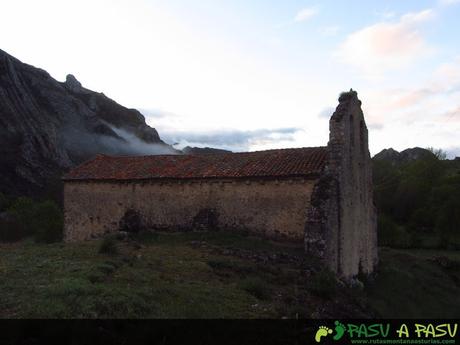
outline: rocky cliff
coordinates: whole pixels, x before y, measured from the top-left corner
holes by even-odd
[[[148,126],[143,115],[137,110],[125,108],[101,93],[94,92],[83,87],[74,76],[68,75],[66,81],[62,83],[55,80],[45,71],[23,63],[0,49],[0,192],[11,194],[33,194],[44,187],[49,180],[58,180],[60,175],[69,168],[100,153],[120,155],[175,153],[176,151],[162,141],[155,129]]]
[[[382,150],[373,157],[373,160],[382,160],[390,162],[393,165],[397,165],[407,163],[416,160],[426,158],[435,158],[436,156],[430,151],[426,149],[418,147],[407,149],[400,152],[397,151],[392,148]]]

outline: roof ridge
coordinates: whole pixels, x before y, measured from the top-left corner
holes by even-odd
[[[139,156],[114,156],[98,155],[93,160],[87,161],[72,170],[64,176],[64,180],[133,180],[167,178],[176,179],[203,178],[279,177],[294,176],[309,176],[316,175],[322,172],[327,160],[327,147],[304,147],[302,148],[290,148],[234,153],[224,153],[205,155],[161,155]]]

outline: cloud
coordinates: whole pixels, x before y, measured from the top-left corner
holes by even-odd
[[[449,147],[442,149],[447,152],[447,158],[449,159],[453,159],[456,157],[460,157],[460,146],[453,146]]]
[[[393,11],[385,10],[383,11],[376,11],[375,14],[380,18],[385,20],[394,18],[396,15],[397,14]]]
[[[156,144],[148,143],[140,139],[134,134],[123,129],[110,126],[113,131],[120,137],[124,140],[123,142],[117,141],[109,137],[105,137],[106,142],[114,149],[121,152],[131,155],[150,155],[173,154],[178,154],[178,152],[173,149],[169,146],[160,144]]]
[[[64,126],[60,134],[62,138],[64,147],[70,154],[71,161],[80,161],[88,159],[92,157],[97,153],[101,153],[111,155],[146,155],[169,154],[177,154],[178,152],[168,145],[147,143],[138,138],[134,134],[123,129],[115,127],[102,120],[102,126],[106,126],[102,132],[91,132],[86,128],[77,124],[68,124]]]
[[[384,128],[384,124],[383,123],[373,122],[368,122],[367,125],[368,128],[375,131],[380,130],[382,130]]]
[[[443,114],[443,119],[447,122],[460,122],[460,106],[458,106],[450,110]]]
[[[438,66],[429,79],[422,87],[406,90],[398,90],[388,93],[386,105],[389,110],[393,109],[408,108],[420,105],[424,101],[437,97],[448,97],[460,91],[460,57],[456,57],[452,62],[444,63]]]
[[[433,95],[437,91],[429,88],[420,88],[405,92],[401,95],[397,97],[394,101],[390,103],[392,107],[399,108],[408,108],[420,103],[424,99]]]
[[[460,56],[457,56],[453,62],[445,63],[441,64],[436,70],[433,82],[438,88],[444,89],[447,91],[456,91],[460,86]]]
[[[310,19],[318,13],[318,9],[313,7],[309,7],[311,8],[304,8],[297,12],[297,13],[294,19],[294,22],[303,22]]]
[[[419,30],[419,27],[434,16],[433,10],[428,9],[423,11],[415,13],[409,13],[402,16],[395,22],[388,22],[384,21],[366,27],[350,34],[341,45],[338,51],[338,55],[341,60],[362,70],[366,75],[371,77],[380,76],[388,70],[398,69],[406,66],[418,58],[428,54],[431,50]]]
[[[184,131],[170,132],[163,132],[162,137],[167,141],[177,143],[181,146],[192,146],[203,147],[210,146],[215,148],[228,149],[234,151],[242,151],[249,150],[252,146],[259,145],[265,145],[274,144],[275,147],[281,142],[292,142],[295,140],[294,135],[299,132],[303,131],[303,129],[294,127],[292,128],[264,129],[250,130],[245,131],[239,130],[219,130],[204,132],[188,132]]]
[[[446,6],[450,5],[454,5],[455,4],[460,3],[460,0],[441,0],[439,1],[441,5],[446,5]]]
[[[178,116],[177,115],[177,114],[159,109],[143,108],[138,108],[138,111],[142,113],[145,117],[158,118],[163,118],[167,117],[169,118]]]
[[[335,107],[327,107],[325,108],[319,112],[318,117],[322,118],[326,118],[329,119],[331,117],[335,110]]]
[[[340,30],[340,27],[338,26],[328,26],[320,29],[319,30],[320,33],[325,36],[333,36],[337,34]]]

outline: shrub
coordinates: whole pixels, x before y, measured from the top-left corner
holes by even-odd
[[[401,226],[397,225],[391,218],[381,213],[378,217],[378,241],[379,245],[383,246],[387,246],[399,248],[407,248],[411,246],[412,242],[412,236]]]
[[[5,197],[2,197],[3,203],[3,207],[7,207],[5,212],[0,216],[0,241],[7,242],[13,242],[18,241],[25,237],[31,235],[31,228],[30,220],[33,215],[34,202],[28,198],[18,198],[11,204],[7,201]]]
[[[270,300],[271,298],[271,292],[269,288],[266,283],[259,278],[247,278],[241,282],[241,288],[260,300]]]
[[[334,273],[328,269],[323,269],[318,272],[313,276],[311,281],[309,285],[309,290],[313,293],[319,296],[326,298],[330,298],[334,296],[337,290],[337,281]]]
[[[63,217],[62,212],[58,206],[54,202],[50,201],[46,201],[36,205],[35,209],[34,222],[33,220],[34,228],[34,233],[35,241],[49,243],[63,240],[62,239],[63,231]]]
[[[5,214],[0,216],[0,242],[15,242],[20,240],[26,236],[26,232],[24,227],[20,221],[16,217],[9,214]]]
[[[103,239],[99,247],[99,253],[104,254],[114,255],[118,254],[118,247],[116,241],[111,237],[107,237]]]
[[[13,202],[11,206],[7,209],[7,213],[18,221],[24,230],[23,237],[28,236],[33,234],[34,223],[35,215],[36,215],[35,210],[35,204],[33,200],[29,198],[24,197],[20,197]]]
[[[15,231],[18,233],[14,236],[16,240],[29,236],[33,236],[35,241],[49,243],[62,240],[63,226],[63,217],[62,212],[58,205],[52,201],[46,201],[38,203],[29,198],[22,197],[15,200],[7,210],[7,218],[14,220],[14,224],[9,224],[10,228],[9,232]]]
[[[10,203],[8,198],[2,193],[0,193],[0,213],[8,208]]]

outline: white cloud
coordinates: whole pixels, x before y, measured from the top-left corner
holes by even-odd
[[[308,8],[304,8],[299,11],[296,15],[294,19],[295,22],[302,22],[308,20],[314,16],[318,13],[318,10],[315,8],[312,7]]]
[[[401,18],[401,22],[407,24],[414,24],[432,19],[434,16],[434,11],[431,9],[427,9],[422,11],[414,13],[408,13],[402,16]]]
[[[324,118],[329,119],[331,117],[335,110],[335,107],[330,106],[330,107],[323,108],[318,114],[318,115],[320,118]]]
[[[295,140],[295,134],[304,132],[302,128],[282,128],[268,129],[262,128],[255,130],[251,130],[247,131],[235,129],[223,129],[207,131],[180,131],[162,132],[162,137],[166,142],[177,143],[179,147],[191,146],[202,147],[210,147],[230,150],[235,152],[274,147],[291,146]]]
[[[385,106],[387,110],[407,109],[419,106],[428,100],[435,98],[445,99],[446,104],[456,104],[460,102],[457,100],[460,89],[460,57],[456,57],[453,61],[440,64],[434,71],[429,79],[416,87],[411,89],[399,90],[386,94],[385,99],[386,99]],[[455,109],[457,115],[460,108]],[[450,115],[452,112],[448,112]],[[434,113],[439,113],[435,111]]]
[[[433,83],[439,88],[445,89],[445,91],[454,91],[460,87],[460,56],[457,56],[454,61],[442,64],[436,69],[434,77]]]
[[[391,19],[395,17],[396,16],[396,12],[386,10],[381,12],[376,12],[376,15],[381,18],[385,20]]]
[[[455,4],[460,3],[460,0],[440,0],[439,2],[443,5],[451,5]]]
[[[409,13],[404,15],[396,22],[380,22],[364,28],[350,34],[345,40],[339,48],[338,54],[341,60],[362,70],[366,76],[375,77],[381,75],[388,70],[398,69],[406,66],[421,56],[427,55],[431,50],[419,30],[421,24],[433,18],[434,14],[432,10],[428,9],[417,13]]]
[[[340,30],[340,27],[338,26],[328,26],[320,29],[319,32],[325,36],[333,36],[337,34]]]
[[[460,129],[460,57],[455,57],[450,60],[440,64],[430,72],[425,73],[422,77],[411,80],[406,85],[395,88],[383,88],[379,82],[374,88],[367,89],[362,92],[363,105],[367,123],[371,133],[373,147],[375,152],[381,149],[382,145],[388,145],[388,138],[391,137],[391,146],[398,149],[416,146],[430,146],[448,149],[452,144],[458,143],[458,133]],[[375,124],[384,124],[384,131],[375,131]]]

